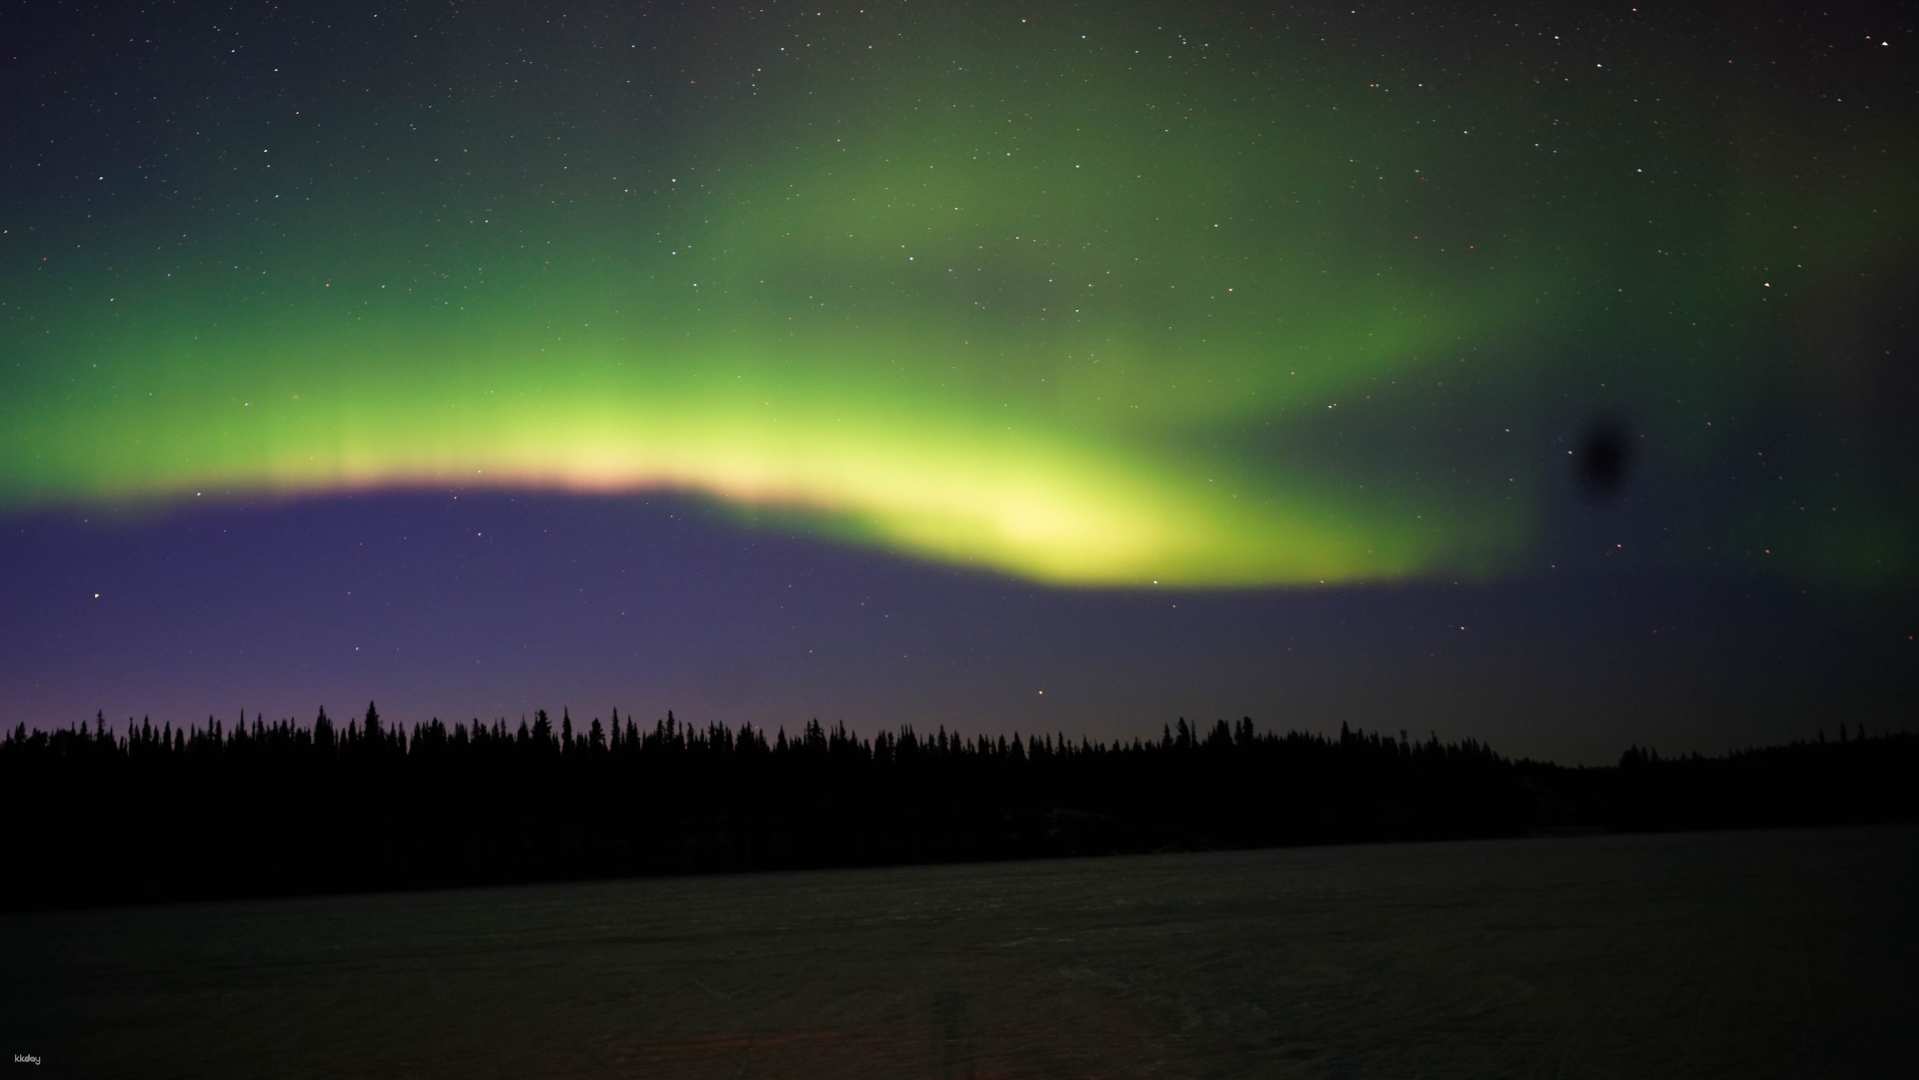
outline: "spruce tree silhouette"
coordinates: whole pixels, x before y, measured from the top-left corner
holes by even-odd
[[[797,740],[745,725],[681,725],[671,711],[644,737],[629,713],[618,741],[603,746],[598,718],[564,750],[571,714],[564,712],[559,740],[544,709],[509,732],[506,720],[390,725],[373,705],[340,736],[323,708],[309,728],[289,719],[155,728],[145,719],[116,733],[99,710],[89,725],[36,731],[18,722],[0,743],[0,811],[15,823],[9,855],[38,872],[0,880],[0,905],[20,906],[479,883],[625,874],[1036,856],[1313,842],[1516,835],[1542,828],[1681,828],[1919,819],[1919,738],[1846,725],[1843,743],[1814,740],[1711,758],[1630,746],[1613,769],[1571,769],[1503,758],[1476,740],[1412,742],[1342,724],[1337,735],[1260,732],[1248,716],[1232,727],[1218,719],[1195,749],[1194,726],[1108,743],[1057,735],[967,736],[943,727],[925,740],[906,723],[866,741],[838,721],[830,731],[812,717]],[[221,827],[146,834],[113,825],[154,807]]]

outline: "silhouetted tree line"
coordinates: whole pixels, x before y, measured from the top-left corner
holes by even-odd
[[[341,726],[323,711],[311,725],[255,720],[180,728],[148,722],[30,731],[22,724],[0,741],[0,784],[10,838],[4,905],[24,906],[531,881],[564,878],[990,859],[1361,841],[1510,836],[1559,831],[1819,824],[1919,819],[1919,738],[1860,732],[1718,757],[1661,758],[1652,750],[1629,748],[1616,768],[1571,768],[1501,757],[1484,744],[1341,729],[1338,736],[1258,731],[1250,717],[1202,731],[1181,719],[1156,740],[1074,741],[1061,734],[993,737],[904,727],[868,738],[811,720],[797,732],[682,724],[670,713],[645,727],[617,712],[579,728],[565,710],[556,726],[543,709],[528,723],[388,725],[370,703],[364,715]]]

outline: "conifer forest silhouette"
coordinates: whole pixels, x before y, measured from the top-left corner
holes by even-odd
[[[670,713],[646,726],[616,712],[583,725],[541,711],[529,722],[388,724],[373,706],[343,726],[322,711],[313,723],[213,720],[183,729],[149,722],[30,730],[22,723],[0,740],[0,791],[11,841],[0,906],[15,908],[491,884],[657,874],[752,871],[1311,844],[1501,837],[1588,832],[1919,821],[1919,736],[1858,731],[1714,757],[1665,757],[1635,745],[1614,766],[1576,768],[1504,757],[1481,742],[1341,729],[1338,735],[1260,731],[1249,717],[1201,730],[1181,719],[1155,740],[1075,741],[1062,734],[991,736],[900,728],[867,738],[811,720],[796,732],[683,724]]]

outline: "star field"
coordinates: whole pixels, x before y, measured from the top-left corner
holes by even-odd
[[[417,499],[407,521],[460,494],[492,508],[470,524],[476,545],[546,498],[659,498],[746,545],[740,558],[801,561],[831,550],[1030,586],[1135,592],[1153,606],[1206,590],[1583,588],[1607,581],[1751,582],[1815,600],[1817,625],[1863,605],[1888,638],[1914,570],[1910,337],[1902,308],[1916,222],[1909,25],[1765,5],[1712,14],[1610,5],[1579,14],[1467,4],[1418,11],[1345,5],[969,6],[411,5],[211,12],[161,5],[7,15],[0,253],[0,515],[24,537],[52,522],[165,534],[222,512],[292,513],[301,500]],[[1582,451],[1596,429],[1617,430],[1622,471],[1600,499],[1582,485]],[[1023,709],[1063,696],[1050,672],[1020,680]],[[606,537],[544,556],[602,564]],[[109,605],[122,590],[76,584],[72,595]],[[430,647],[425,669],[475,666]],[[660,570],[629,538],[636,574]]]

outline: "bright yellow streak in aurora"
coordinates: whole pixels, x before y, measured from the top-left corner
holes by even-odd
[[[603,493],[667,490],[704,494],[731,506],[784,510],[781,518],[840,539],[1056,584],[1205,586],[1391,579],[1428,571],[1439,556],[1466,570],[1494,537],[1421,526],[1414,512],[1368,504],[1343,505],[1298,480],[1285,487],[1234,472],[1225,461],[1183,460],[1044,428],[1010,409],[1011,420],[980,425],[968,409],[911,408],[905,394],[843,394],[829,386],[771,397],[766,387],[744,390],[746,368],[735,358],[701,364],[635,365],[625,374],[608,352],[552,365],[553,375],[535,388],[506,381],[518,368],[498,358],[467,358],[462,378],[426,378],[445,366],[393,363],[315,377],[315,366],[286,359],[261,370],[306,374],[257,381],[251,396],[222,395],[217,410],[164,405],[159,383],[130,377],[109,438],[62,441],[47,418],[23,411],[8,423],[20,443],[9,460],[33,464],[35,475],[10,469],[0,493],[11,503],[149,504],[209,495],[290,495],[397,488],[548,489]],[[697,374],[661,379],[661,369]]]
[[[1582,150],[1499,81],[1446,73],[1444,87],[1376,91],[1387,61],[1283,34],[1230,65],[1194,52],[1150,19],[1072,35],[960,11],[906,19],[920,63],[866,47],[878,30],[810,51],[759,40],[731,83],[611,109],[629,77],[544,87],[375,103],[408,123],[284,125],[257,164],[209,143],[207,212],[149,197],[118,223],[81,210],[33,234],[11,229],[0,249],[0,508],[161,506],[183,500],[428,488],[677,491],[848,543],[1045,582],[1089,586],[1257,586],[1468,579],[1539,570],[1548,498],[1582,410],[1625,401],[1662,440],[1663,468],[1709,478],[1721,452],[1698,421],[1799,391],[1797,359],[1779,349],[1787,264],[1809,284],[1898,256],[1909,221],[1896,162],[1863,153],[1850,165],[1884,201],[1861,206],[1702,152],[1669,185],[1624,164],[1716,144],[1711,132],[1680,130]],[[1818,573],[1856,575],[1888,560],[1833,548]],[[1708,521],[1688,544],[1723,551],[1730,530]],[[1898,522],[1866,537],[1893,551],[1910,531]],[[1595,83],[1590,109],[1615,110],[1611,90]],[[1653,85],[1640,97],[1684,99],[1683,87]],[[1505,133],[1464,118],[1513,115]],[[1727,190],[1753,205],[1726,215]]]

